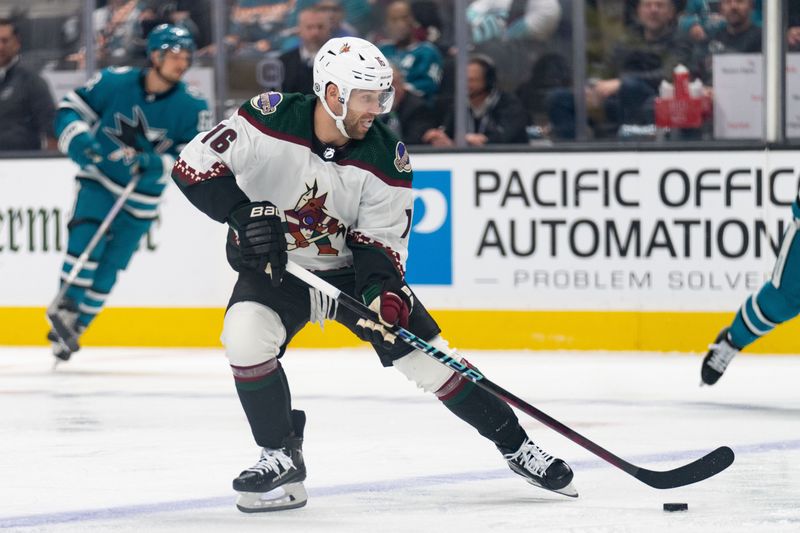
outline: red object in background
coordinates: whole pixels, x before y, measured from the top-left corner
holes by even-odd
[[[690,95],[689,84],[689,72],[683,65],[679,65],[673,70],[674,98],[665,98],[659,97],[655,99],[655,123],[658,128],[698,128],[702,126],[704,119],[711,115],[711,100],[705,96],[694,98]]]

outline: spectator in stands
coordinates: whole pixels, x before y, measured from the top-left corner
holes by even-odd
[[[392,65],[394,74],[392,82],[395,92],[393,107],[390,113],[377,117],[393,130],[397,137],[407,144],[421,144],[423,135],[428,130],[436,127],[438,122],[425,101],[420,96],[407,91],[402,71],[396,65]]]
[[[488,40],[502,38],[506,40],[525,38],[530,38],[540,41],[544,41],[551,36],[557,27],[560,19],[561,9],[558,0],[525,0],[524,2],[511,0],[474,0],[467,10],[467,17],[471,29],[473,42],[477,44]]]
[[[521,84],[537,58],[548,50],[550,45],[549,41],[558,29],[562,10],[560,0],[475,0],[468,8],[467,15],[474,47],[473,52],[491,57],[497,66],[500,85],[504,90],[513,91]]]
[[[320,9],[327,17],[332,37],[342,37],[357,36],[358,32],[347,20],[345,9],[340,0],[319,0],[313,4]]]
[[[692,41],[696,43],[704,43],[708,40],[708,36],[717,32],[725,26],[724,18],[720,15],[712,12],[708,0],[688,0],[685,8],[679,17],[678,22],[678,28],[681,35],[687,37]]]
[[[42,148],[55,149],[56,143],[54,136],[53,120],[55,115],[53,98],[45,81],[35,72],[20,64],[20,51],[21,45],[16,25],[9,19],[0,19],[0,150],[41,150]]]
[[[701,48],[702,54],[694,68],[706,85],[712,85],[712,59],[714,55],[728,53],[762,53],[762,29],[752,22],[753,0],[720,0],[720,11],[725,21],[725,25],[712,34],[705,47]]]
[[[241,56],[258,57],[267,52],[281,50],[284,40],[291,35],[290,16],[295,4],[295,0],[237,0],[236,4],[231,11],[231,30],[225,42],[234,49],[236,54]]]
[[[621,124],[652,124],[654,120],[653,104],[661,79],[671,79],[672,71],[677,64],[691,65],[691,44],[678,36],[676,29],[676,6],[672,0],[638,0],[636,10],[639,26],[626,32],[614,46],[604,66],[605,75],[603,79],[591,80],[586,92],[587,102],[590,113],[594,118],[598,135],[608,131],[616,131]],[[548,95],[548,109],[554,136],[558,138],[575,138],[575,119],[573,95],[569,89],[557,89]]]
[[[526,122],[526,112],[515,96],[499,90],[496,86],[496,67],[488,56],[476,55],[470,58],[467,68],[467,87],[470,119],[467,124],[466,143],[471,146],[483,146],[489,144],[527,143]],[[438,147],[448,147],[453,145],[455,115],[451,108],[444,122],[444,126],[430,129],[423,134],[422,141]]]
[[[432,106],[440,85],[443,60],[439,51],[434,45],[427,41],[421,41],[416,30],[418,25],[413,17],[410,3],[405,0],[396,0],[389,5],[386,12],[386,31],[391,41],[380,44],[379,48],[388,60],[399,67],[405,77],[407,90],[424,98],[428,105]]]
[[[207,26],[210,21],[205,15],[211,10],[207,0],[139,0],[143,10],[140,16],[141,36],[147,36],[154,27],[163,24],[169,24],[183,28],[190,32],[198,47],[206,46],[209,42],[209,28],[201,28],[200,22]]]
[[[789,6],[788,21],[789,28],[787,32],[787,43],[790,51],[800,51],[800,2],[790,2]]]
[[[287,93],[296,92],[313,94],[313,62],[316,54],[321,47],[330,37],[330,31],[329,18],[323,10],[316,6],[303,9],[299,14],[297,29],[299,40],[299,46],[281,55],[280,60],[284,67],[284,78],[282,86],[282,91]]]
[[[93,14],[93,26],[96,32],[97,44],[97,60],[100,65],[127,65],[135,59],[141,59],[142,62],[146,61],[144,50],[144,37],[141,31],[140,20],[142,10],[138,0],[109,0],[106,5],[95,10]]]
[[[572,83],[572,71],[566,58],[560,53],[551,52],[543,55],[532,66],[530,76],[517,89],[516,94],[527,113],[527,124],[547,128],[548,124],[547,108],[546,103],[548,93],[559,88],[570,87]]]

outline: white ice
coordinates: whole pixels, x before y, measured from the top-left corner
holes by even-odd
[[[729,445],[738,453],[734,465],[719,475],[696,485],[665,491],[650,488],[522,413],[519,419],[537,443],[572,464],[580,499],[570,499],[532,487],[510,472],[493,446],[392,369],[383,369],[369,350],[291,351],[282,359],[292,387],[294,407],[306,410],[308,418],[304,448],[308,470],[309,505],[299,510],[248,515],[236,511],[230,480],[259,457],[237,399],[225,357],[220,350],[85,349],[54,372],[46,349],[0,348],[0,530],[22,531],[163,532],[414,532],[431,531],[648,532],[800,532],[800,357],[738,356],[717,386],[699,388],[699,356],[644,354],[471,352],[468,357],[488,378],[629,461],[649,469],[670,469],[689,462],[720,445]],[[664,513],[663,502],[688,502],[689,512]]]

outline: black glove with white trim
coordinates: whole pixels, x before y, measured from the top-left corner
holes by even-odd
[[[246,268],[266,272],[270,277],[273,286],[279,286],[285,272],[287,261],[287,247],[282,220],[276,207],[268,201],[246,203],[235,207],[227,217],[228,224],[235,233],[234,247],[238,249],[240,256],[238,263]]]

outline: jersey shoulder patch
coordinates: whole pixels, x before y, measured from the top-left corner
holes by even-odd
[[[388,127],[379,121],[375,121],[366,137],[354,148],[345,164],[352,164],[369,169],[383,181],[393,186],[410,187],[413,175],[408,149],[404,143],[396,137]]]
[[[316,96],[296,93],[285,93],[270,91],[253,97],[242,105],[239,110],[239,114],[244,116],[248,121],[263,133],[278,138],[298,142],[305,145],[310,145],[311,133],[311,122]]]

